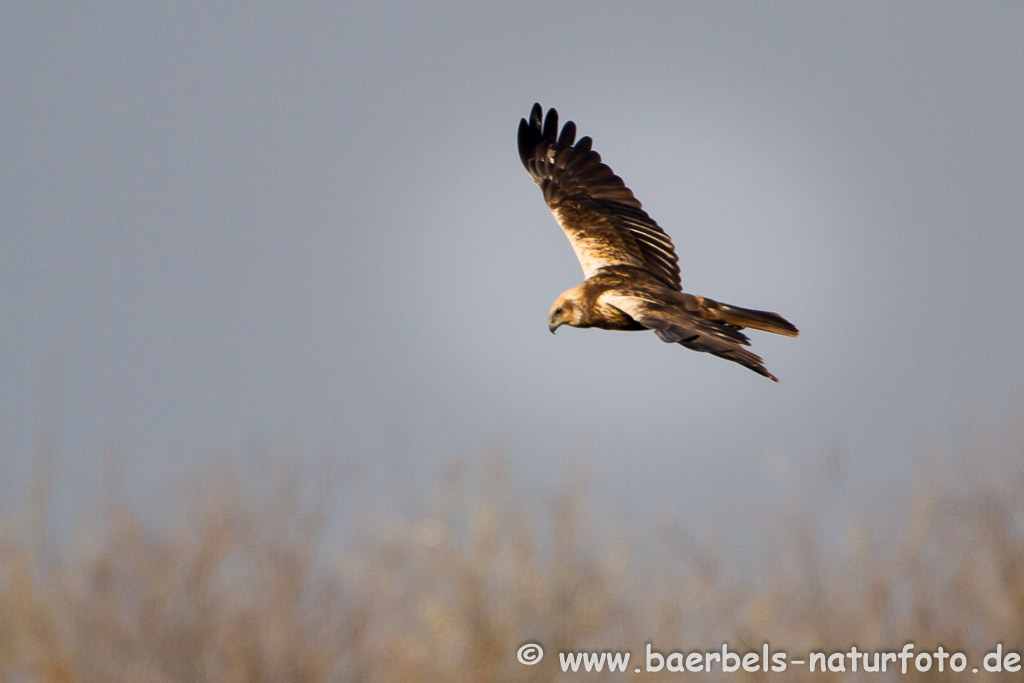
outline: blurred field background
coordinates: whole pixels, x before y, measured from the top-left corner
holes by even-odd
[[[759,650],[763,642],[792,654],[857,648],[897,651],[908,641],[917,651],[963,651],[973,667],[997,643],[1020,652],[1024,640],[1024,431],[999,432],[977,420],[957,448],[891,455],[917,462],[918,475],[907,486],[879,481],[883,503],[837,508],[837,501],[854,500],[841,477],[828,481],[800,478],[753,529],[700,528],[686,520],[618,514],[615,500],[597,500],[588,483],[586,457],[567,462],[562,482],[550,488],[528,486],[499,453],[452,462],[411,495],[395,482],[372,481],[352,460],[303,473],[284,455],[249,455],[197,472],[170,497],[176,501],[168,516],[153,520],[151,507],[126,499],[115,471],[65,539],[53,537],[48,478],[60,457],[44,444],[36,450],[23,500],[5,505],[0,530],[0,681],[333,681],[613,679],[612,674],[561,674],[556,666],[558,650],[629,649],[637,659],[648,641],[661,651],[717,649],[725,641],[733,651]],[[516,649],[527,641],[543,643],[549,657],[530,669],[515,662]],[[856,674],[809,674],[791,669],[776,680],[863,680]],[[761,680],[765,674],[718,674],[704,679]],[[728,542],[739,532],[756,539],[737,549]],[[922,680],[954,680],[931,672]]]

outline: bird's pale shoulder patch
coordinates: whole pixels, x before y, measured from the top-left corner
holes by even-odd
[[[567,205],[552,208],[553,214],[567,236],[586,278],[592,277],[601,268],[616,265],[644,266],[642,258],[629,243],[628,238],[606,223],[601,216],[585,209]]]

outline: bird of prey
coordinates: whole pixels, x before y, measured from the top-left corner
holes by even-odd
[[[528,119],[521,119],[518,131],[518,149],[523,165],[542,191],[544,199],[569,240],[582,267],[585,281],[560,295],[550,309],[549,328],[552,333],[560,326],[617,330],[653,330],[660,339],[732,361],[776,382],[777,378],[766,369],[761,358],[747,349],[750,339],[741,331],[746,327],[792,337],[798,336],[798,329],[777,313],[741,308],[682,291],[678,261],[672,240],[643,209],[631,191],[592,148],[591,137],[576,139],[576,125],[570,120],[559,131],[557,111],[551,108],[544,117],[541,105],[535,103]]]

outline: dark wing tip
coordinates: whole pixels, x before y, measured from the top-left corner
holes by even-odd
[[[521,119],[519,126],[517,138],[520,158],[524,166],[533,158],[539,145],[546,143],[553,146],[557,149],[570,148],[575,145],[577,149],[590,150],[591,140],[588,136],[576,142],[576,124],[572,121],[566,122],[559,133],[559,120],[558,111],[554,108],[550,108],[545,116],[542,106],[538,103],[534,103],[528,119]]]
[[[568,121],[564,125],[558,139],[557,144],[558,148],[563,148],[572,147],[574,143],[576,134],[576,124],[572,121]]]
[[[540,123],[542,119],[543,111],[542,106],[538,103],[535,102],[531,110],[530,119],[531,125],[536,124],[539,129]]]
[[[535,102],[532,108],[528,119],[521,119],[519,126],[517,137],[519,155],[522,163],[529,169],[528,162],[533,157],[538,146],[543,139],[542,123],[543,119],[543,109],[540,103]]]
[[[519,154],[524,167],[532,155],[536,140],[533,134],[534,129],[526,119],[521,119],[518,131],[517,140]]]
[[[542,136],[544,140],[554,143],[557,139],[558,129],[558,114],[556,108],[550,108],[544,120],[543,127]]]

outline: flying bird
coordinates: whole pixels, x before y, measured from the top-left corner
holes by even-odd
[[[553,333],[561,326],[618,330],[653,330],[661,340],[732,361],[777,382],[777,378],[765,368],[762,358],[746,349],[750,342],[742,329],[751,328],[792,337],[798,336],[798,329],[777,313],[743,308],[682,291],[677,255],[671,239],[643,209],[639,200],[592,148],[592,138],[585,136],[576,141],[576,125],[570,120],[559,131],[557,111],[552,107],[544,117],[541,104],[534,104],[529,119],[521,119],[518,131],[518,149],[523,165],[542,191],[544,199],[567,236],[583,269],[585,281],[561,294],[550,308],[549,329]]]

